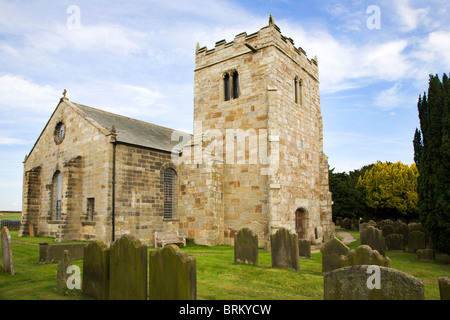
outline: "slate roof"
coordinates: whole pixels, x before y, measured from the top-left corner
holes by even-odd
[[[108,112],[76,103],[70,102],[82,111],[88,119],[89,117],[110,132],[113,125],[115,127],[117,135],[116,140],[120,142],[170,152],[180,152],[182,148],[179,141],[188,142],[192,135],[188,133],[160,126]],[[183,137],[182,141],[179,137]],[[173,136],[174,141],[171,140]]]

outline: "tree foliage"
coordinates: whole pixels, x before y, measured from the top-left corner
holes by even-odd
[[[423,97],[419,95],[418,106],[418,114],[420,122],[420,130],[416,129],[413,140],[415,161],[419,170],[418,189],[418,205],[421,222],[430,234],[434,247],[444,252],[450,253],[450,137],[450,81],[445,73],[441,82],[438,76],[430,75],[428,93],[424,93]]]
[[[374,166],[358,179],[357,187],[365,198],[365,202],[367,206],[372,212],[375,217],[380,219],[391,218],[403,218],[410,219],[417,216],[417,183],[418,171],[416,165],[412,164],[411,166],[405,165],[400,162],[394,163],[388,163],[378,162]]]

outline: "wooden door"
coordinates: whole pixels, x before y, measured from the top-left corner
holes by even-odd
[[[303,239],[304,234],[305,232],[304,228],[305,216],[305,210],[301,209],[297,209],[295,213],[296,229],[297,234],[299,239]]]

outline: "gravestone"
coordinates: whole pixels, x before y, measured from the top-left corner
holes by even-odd
[[[385,237],[394,233],[394,226],[390,224],[385,224],[387,225],[382,226],[381,231],[382,229],[383,235]]]
[[[408,244],[408,238],[409,230],[408,225],[404,223],[401,223],[395,228],[394,233],[397,234],[401,234],[403,237],[403,247],[406,248]]]
[[[258,265],[258,236],[252,232],[249,228],[242,228],[239,232],[235,234],[234,241],[234,259],[235,263],[244,263],[249,264]]]
[[[443,300],[450,300],[450,278],[448,277],[439,277],[438,279],[440,294],[440,299]]]
[[[84,248],[89,244],[85,243],[70,243],[49,245],[48,242],[39,242],[39,263],[42,264],[57,262],[62,260],[64,256],[64,251],[67,250],[70,252],[70,256],[72,260],[78,259],[82,259],[83,257]]]
[[[390,258],[386,257],[382,257],[377,250],[372,250],[368,245],[362,245],[357,248],[348,252],[347,255],[341,255],[339,259],[340,267],[345,267],[355,265],[375,265],[387,267],[391,267],[391,262]]]
[[[426,234],[420,231],[413,231],[408,234],[408,252],[411,253],[416,253],[417,249],[425,249],[426,247]]]
[[[322,272],[325,273],[340,268],[340,264],[339,259],[341,255],[347,255],[350,250],[346,245],[336,238],[333,238],[326,243],[320,250],[322,254]]]
[[[360,233],[364,231],[369,225],[370,227],[370,224],[368,223],[360,223],[359,226],[359,231]]]
[[[395,233],[385,237],[386,247],[388,251],[404,251],[405,249],[403,238],[403,235]]]
[[[188,256],[186,252],[181,251],[176,245],[166,245],[164,248],[149,252],[149,300],[196,300],[197,296],[196,281],[196,258]]]
[[[386,246],[382,231],[372,226],[368,226],[360,235],[361,244],[370,246],[372,249],[377,250],[380,254],[384,256],[385,254],[385,250]]]
[[[355,265],[338,269],[330,272],[324,275],[324,300],[424,300],[424,285],[423,281],[403,272],[383,266],[359,265]]]
[[[9,231],[7,227],[3,227],[1,230],[1,243],[2,255],[3,267],[5,271],[11,275],[15,275],[14,266],[12,248],[11,242],[12,244],[11,237]]]
[[[299,239],[299,256],[301,257],[305,257],[310,258],[311,256],[311,243],[309,240],[303,239]]]
[[[84,248],[82,292],[82,295],[88,297],[99,300],[109,300],[110,282],[110,250],[105,243],[99,240],[94,240],[89,245]]]
[[[430,249],[417,249],[416,253],[419,261],[434,261],[435,259],[435,255],[434,250]]]
[[[109,296],[111,300],[147,300],[147,248],[137,239],[129,235],[124,235],[110,244],[110,292]]]
[[[68,289],[67,286],[67,280],[70,276],[71,274],[66,272],[68,268],[71,264],[71,262],[69,256],[69,251],[65,249],[63,259],[58,263],[57,270],[57,278],[56,289],[59,290],[64,291]]]
[[[291,234],[288,230],[284,228],[280,228],[276,233],[271,235],[271,247],[272,267],[285,268],[290,268],[298,271],[300,270],[299,261],[299,257],[298,238],[297,234]]]

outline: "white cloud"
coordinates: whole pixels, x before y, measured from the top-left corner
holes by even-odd
[[[0,76],[0,98],[1,96],[0,110],[7,111],[31,111],[37,114],[47,113],[55,108],[57,104],[57,99],[61,96],[61,92],[48,85],[40,85],[33,82],[20,76],[7,74],[7,75]]]
[[[396,5],[397,19],[402,26],[401,30],[406,32],[411,31],[417,29],[420,23],[424,24],[428,24],[430,22],[428,16],[429,8],[424,8],[414,9],[410,7],[410,0],[398,0],[394,1]]]

